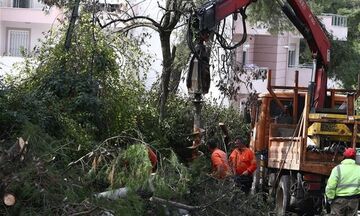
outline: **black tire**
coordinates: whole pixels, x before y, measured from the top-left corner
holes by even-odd
[[[252,194],[255,194],[261,191],[261,187],[262,187],[260,184],[260,171],[258,166],[257,168],[253,175],[253,182],[251,190]]]
[[[268,183],[267,181],[268,187],[268,192],[269,196],[268,199],[269,203],[274,204],[275,200],[276,191],[276,187],[275,183],[276,175],[275,173],[269,173],[268,178]]]
[[[277,215],[280,216],[285,215],[286,211],[289,209],[290,197],[290,179],[288,175],[285,175],[281,176],[278,186],[276,190],[275,205],[275,210]]]

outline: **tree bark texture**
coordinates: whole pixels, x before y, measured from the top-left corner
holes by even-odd
[[[162,27],[160,28],[159,33],[161,43],[163,60],[163,67],[160,85],[159,111],[159,120],[161,121],[165,118],[166,112],[166,103],[169,95],[170,89],[170,83],[172,76],[174,73],[174,61],[176,54],[176,46],[171,51],[170,37],[172,32],[175,28],[179,21],[182,14],[181,12],[185,6],[183,0],[167,0],[166,5],[166,11],[160,23]],[[172,88],[179,85],[176,82],[171,85],[172,91],[170,92],[177,92]],[[178,80],[180,81],[180,77]]]
[[[160,120],[163,120],[165,116],[165,107],[166,103],[169,93],[169,86],[172,69],[173,59],[171,55],[170,46],[170,37],[171,33],[163,31],[161,32],[160,33],[160,37],[162,50],[163,62],[163,66],[161,79],[160,86],[160,108],[159,106],[160,114]]]

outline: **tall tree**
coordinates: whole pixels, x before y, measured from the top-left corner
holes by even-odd
[[[162,14],[159,19],[151,18],[151,16],[145,16],[136,14],[136,8],[140,7],[137,3],[132,5],[128,2],[130,9],[122,11],[121,17],[116,18],[108,21],[99,22],[103,28],[112,28],[117,24],[121,23],[121,27],[117,30],[126,33],[135,28],[144,27],[149,28],[156,31],[160,38],[162,54],[162,65],[163,67],[160,82],[159,99],[160,121],[165,117],[165,105],[170,92],[175,92],[180,81],[181,70],[184,65],[183,61],[182,62],[175,56],[180,55],[184,55],[183,51],[179,54],[177,46],[171,43],[171,38],[175,30],[181,27],[184,22],[182,22],[183,13],[191,7],[190,1],[182,0],[166,0],[162,6],[158,1],[158,7]]]

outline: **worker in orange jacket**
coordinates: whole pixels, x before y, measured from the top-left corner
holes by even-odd
[[[211,153],[212,171],[212,176],[219,179],[223,179],[228,176],[230,175],[230,168],[228,162],[226,153],[218,148],[217,145],[217,141],[215,140],[209,140],[208,143],[208,148]]]
[[[241,137],[237,137],[234,142],[235,142],[236,147],[232,152],[230,155],[229,160],[229,164],[231,168],[235,175],[235,181],[237,185],[241,188],[241,190],[247,194],[250,192],[252,184],[253,178],[253,173],[255,172],[256,168],[256,159],[253,151],[246,146],[243,141]]]

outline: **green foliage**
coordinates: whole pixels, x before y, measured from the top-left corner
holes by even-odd
[[[161,137],[161,139],[156,141],[157,148],[172,147],[175,151],[180,156],[180,160],[185,161],[183,160],[191,157],[191,150],[185,148],[192,145],[193,137],[191,133],[193,129],[193,103],[187,99],[180,97],[174,97],[168,99],[167,109],[171,111],[160,125],[160,129],[158,131],[157,137]],[[220,122],[225,123],[229,131],[230,138],[234,138],[236,136],[243,136],[247,142],[250,137],[250,129],[249,124],[246,124],[243,118],[240,114],[239,111],[231,107],[229,108],[225,108],[218,104],[207,101],[203,104],[202,113],[202,126],[205,131],[203,135],[204,142],[205,141],[215,136],[221,140],[222,136],[222,133],[218,125]],[[153,131],[157,130],[153,127],[151,127]]]
[[[18,201],[17,207],[13,208],[14,214],[50,214],[62,209],[63,202],[79,202],[87,197],[91,197],[92,188],[84,188],[87,182],[85,178],[78,177],[85,176],[81,167],[75,167],[69,170],[68,163],[77,159],[93,148],[94,143],[127,129],[137,127],[137,120],[145,96],[143,80],[139,79],[139,67],[146,73],[149,58],[140,50],[140,44],[133,39],[124,35],[118,34],[111,37],[104,34],[97,26],[92,23],[92,17],[85,13],[78,19],[70,51],[65,51],[63,47],[66,26],[53,34],[48,34],[36,57],[27,60],[22,68],[22,77],[12,77],[1,79],[0,98],[0,107],[3,111],[0,115],[0,129],[1,139],[11,140],[19,135],[29,140],[30,148],[28,155],[29,159],[19,165],[14,163],[15,168],[3,174],[17,180],[12,182],[2,179],[0,183],[0,191],[5,183],[8,189],[15,194]],[[10,148],[10,144],[3,146],[1,142],[1,149]],[[0,215],[8,210],[0,208]],[[107,167],[101,171],[106,173]]]
[[[186,147],[191,145],[192,140],[189,140],[189,136],[193,129],[193,116],[192,109],[193,109],[192,105],[189,101],[184,98],[180,97],[173,97],[168,100],[167,106],[167,110],[172,110],[167,115],[167,117],[161,124],[162,133],[165,135],[166,139],[167,145],[172,147],[177,153],[182,152]],[[188,153],[190,152],[185,151],[184,154]],[[186,157],[185,155],[182,156]]]
[[[220,106],[215,104],[208,104],[204,106],[203,113],[204,124],[207,131],[208,138],[215,136],[221,140],[222,136],[222,133],[218,125],[220,122],[224,123],[227,127],[229,133],[229,137],[233,139],[237,136],[244,137],[245,142],[249,141],[250,136],[249,131],[250,133],[250,125],[245,122],[244,118],[240,115],[239,111],[232,107],[226,108]]]
[[[115,215],[129,216],[138,215],[146,215],[145,212],[145,203],[143,199],[133,192],[129,192],[127,196],[124,198],[113,201],[108,202],[110,201],[108,199],[104,199],[94,200],[94,201],[98,206],[102,206],[105,209],[111,209],[111,212]]]
[[[260,0],[259,0],[253,4],[252,3],[249,7],[249,13],[248,11],[249,16],[248,20],[252,23],[255,24],[255,23],[259,24],[263,27],[264,27],[268,28],[271,33],[275,34],[281,32],[295,29],[291,23],[284,14],[276,1]]]
[[[329,73],[337,79],[341,81],[343,85],[347,88],[356,88],[357,82],[357,77],[359,73],[360,67],[358,63],[358,59],[360,58],[360,23],[360,6],[358,2],[349,1],[348,3],[341,1],[337,3],[332,4],[332,10],[336,9],[339,14],[347,16],[348,24],[348,34],[347,41],[332,41],[332,48],[331,65]],[[338,5],[341,2],[343,3]],[[339,5],[336,7],[334,6]]]
[[[333,38],[331,41],[332,48],[331,49],[331,59],[330,66],[328,72],[330,77],[334,77],[335,79],[340,80],[344,87],[349,88],[356,88],[356,82],[359,69],[358,59],[360,58],[360,51],[359,53],[360,42],[359,38],[360,34],[359,21],[360,23],[360,5],[358,1],[334,1],[333,0],[329,1],[311,2],[313,6],[312,9],[317,8],[316,11],[320,12],[336,14],[346,16],[347,18],[348,36],[346,41],[339,41]],[[307,59],[311,58],[311,54],[307,53]]]
[[[172,150],[169,158],[164,158],[162,161],[154,178],[154,181],[155,195],[162,198],[171,200],[172,199],[181,199],[183,195],[188,191],[188,185],[190,181],[190,175],[187,167],[180,163],[177,157]]]
[[[296,28],[285,15],[277,1],[259,0],[249,6],[249,21],[254,24],[260,25],[260,26],[268,28],[268,31],[273,34],[276,34],[288,31],[294,31]],[[323,10],[323,6],[316,1],[312,0],[307,1],[307,2],[312,11],[316,15],[320,15]]]
[[[12,92],[3,98],[4,103],[0,103],[6,111],[2,120],[4,124],[11,126],[10,122],[23,123],[27,121],[40,126],[49,135],[73,144],[76,148],[80,145],[82,150],[89,150],[95,141],[103,139],[114,133],[130,128],[136,127],[137,121],[137,116],[144,91],[143,81],[139,79],[138,68],[142,67],[146,71],[148,59],[142,52],[136,42],[122,35],[116,35],[119,37],[108,37],[96,26],[91,21],[91,17],[85,14],[79,20],[73,40],[71,49],[67,52],[63,48],[64,36],[64,30],[60,31],[61,38],[54,38],[49,35],[48,39],[40,49],[40,53],[37,57],[35,62],[41,62],[38,66],[31,64],[29,59],[22,69],[28,73],[25,79],[15,79],[8,87]],[[112,48],[109,43],[117,45],[117,49]],[[52,45],[58,39],[59,43]],[[22,129],[16,127],[17,131]]]
[[[136,189],[144,187],[148,180],[151,173],[152,167],[148,155],[147,149],[145,145],[141,144],[136,144],[128,147],[127,149],[120,153],[118,157],[114,159],[108,171],[109,175],[109,179],[114,179],[111,183],[112,188],[127,187],[131,188]]]
[[[168,157],[162,157],[157,166],[157,170],[156,174],[151,174],[152,166],[149,159],[147,147],[143,144],[134,144],[123,148],[115,147],[111,148],[110,146],[105,149],[99,151],[94,150],[92,154],[90,169],[85,181],[94,184],[110,185],[111,189],[115,189],[123,187],[127,187],[134,191],[143,190],[147,191],[156,189],[154,193],[160,197],[169,198],[180,198],[187,190],[187,185],[190,179],[187,168],[179,162],[178,158],[174,152],[169,150]],[[121,142],[119,142],[115,145],[122,146]],[[99,187],[100,191],[106,188],[100,188]],[[108,154],[112,154],[111,158]]]
[[[357,76],[359,73],[359,67],[358,60],[360,57],[360,52],[354,49],[354,47],[351,43],[339,41],[333,41],[332,46],[333,44],[333,51],[331,67],[329,73],[331,75],[342,82],[343,86],[347,88],[353,88],[353,89],[357,88]]]

